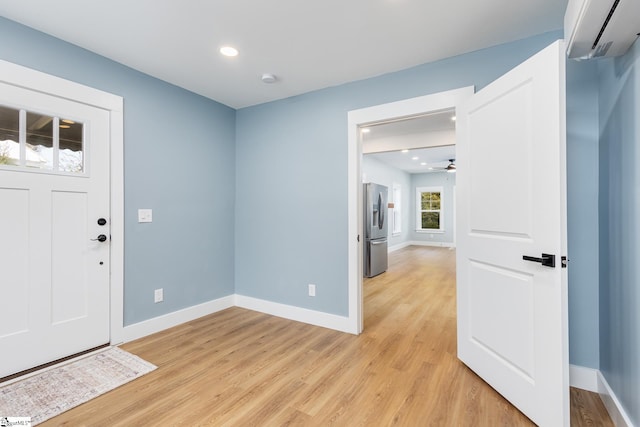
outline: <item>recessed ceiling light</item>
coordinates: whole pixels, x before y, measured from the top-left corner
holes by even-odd
[[[368,128],[363,128],[361,129],[362,133],[369,133],[370,131],[370,129]]]
[[[452,121],[456,121],[456,116],[452,116],[451,119]]]
[[[238,50],[230,46],[224,46],[220,48],[220,53],[225,56],[232,57],[234,57],[238,55]]]
[[[412,156],[412,160],[417,160],[420,158],[418,156],[414,156],[413,158]]]
[[[427,163],[425,162],[421,162],[422,167],[423,166],[427,165]]]
[[[405,153],[409,152],[409,150],[408,149],[404,149],[400,152]]]

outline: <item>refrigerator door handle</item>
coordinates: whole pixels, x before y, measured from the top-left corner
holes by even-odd
[[[369,243],[373,246],[385,244],[387,243],[386,239],[379,241],[372,241]]]
[[[385,215],[384,217],[383,200],[382,194],[380,191],[378,199],[379,220],[379,226],[378,224],[379,229],[383,229],[384,225]]]

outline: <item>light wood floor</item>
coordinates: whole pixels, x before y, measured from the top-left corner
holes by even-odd
[[[241,309],[232,308],[127,344],[123,348],[157,365],[156,371],[50,420],[42,425],[138,426],[173,425],[248,426],[317,425],[358,426],[528,426],[533,424],[456,358],[455,278],[455,253],[443,248],[410,247],[391,254],[389,272],[364,282],[365,302],[365,332],[358,337]],[[572,426],[612,426],[597,395],[572,389]]]

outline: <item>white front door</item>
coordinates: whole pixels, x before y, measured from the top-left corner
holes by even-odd
[[[109,342],[109,135],[109,111],[5,83],[0,83],[0,317],[1,377],[40,365]]]
[[[556,42],[472,96],[457,112],[457,187],[458,247],[457,252],[458,356],[461,360],[538,425],[545,426],[569,425],[567,286],[566,269],[561,267],[561,256],[566,255],[565,98],[565,54],[563,42]],[[543,254],[555,255],[555,268],[522,257],[550,259]]]

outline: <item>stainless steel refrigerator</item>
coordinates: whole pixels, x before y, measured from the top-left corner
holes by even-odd
[[[388,192],[388,188],[382,185],[371,183],[366,183],[363,188],[364,200],[363,208],[364,214],[364,277],[373,277],[386,271],[388,266],[387,251],[387,210],[388,204],[387,200]]]

